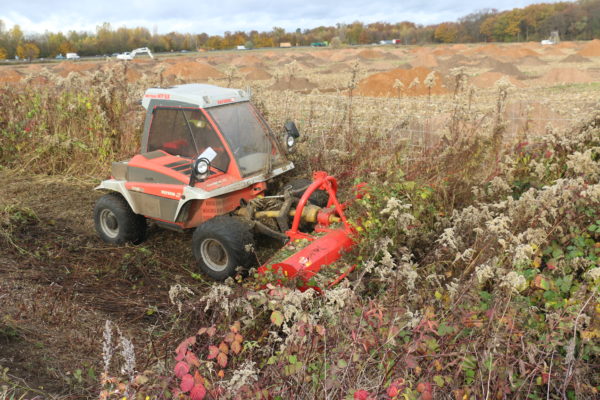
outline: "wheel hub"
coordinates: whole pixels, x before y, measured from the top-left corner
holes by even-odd
[[[228,263],[228,256],[226,251],[222,244],[218,240],[214,239],[205,239],[201,245],[201,254],[202,258],[208,267],[216,271],[222,271],[227,267]]]
[[[102,229],[107,236],[111,238],[115,238],[119,232],[119,228],[118,221],[115,215],[112,211],[108,209],[103,209],[100,214],[100,224]]]

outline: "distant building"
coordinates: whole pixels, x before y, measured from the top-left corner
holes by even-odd
[[[281,42],[279,46],[280,47],[284,48],[288,48],[292,47],[292,44],[289,42]]]

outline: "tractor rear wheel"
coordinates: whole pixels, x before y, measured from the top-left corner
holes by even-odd
[[[239,217],[225,215],[215,217],[198,226],[194,232],[192,242],[194,256],[201,271],[213,279],[220,281],[234,275],[238,266],[247,269],[254,265],[256,261],[253,251],[254,239],[250,225]]]
[[[313,204],[319,207],[326,207],[328,202],[329,196],[327,192],[323,190],[317,190],[309,197],[309,201]],[[286,186],[292,186],[292,191],[296,191],[300,189],[304,189],[300,193],[296,195],[300,199],[304,193],[306,188],[314,181],[300,178],[291,180]]]
[[[134,213],[125,199],[119,193],[110,193],[99,198],[95,205],[94,214],[95,227],[98,234],[103,241],[113,244],[122,244],[126,242],[130,242],[134,244],[139,244],[145,239],[147,226],[145,217]]]

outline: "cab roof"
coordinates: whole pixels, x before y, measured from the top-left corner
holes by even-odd
[[[201,108],[206,108],[231,103],[246,101],[250,100],[250,94],[246,91],[238,89],[225,88],[206,84],[185,84],[164,88],[149,88],[145,93],[142,100],[142,106],[147,110],[152,100],[159,100],[163,103],[169,101],[193,104]]]

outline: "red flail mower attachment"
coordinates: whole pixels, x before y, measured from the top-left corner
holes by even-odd
[[[321,290],[313,285],[309,285],[308,281],[319,272],[321,268],[338,260],[344,251],[349,251],[355,244],[353,238],[356,232],[348,222],[343,211],[345,204],[340,204],[336,196],[337,190],[337,182],[335,178],[322,171],[318,171],[313,174],[313,182],[307,189],[299,201],[291,228],[286,234],[290,239],[281,251],[285,251],[295,247],[296,242],[310,242],[303,248],[282,261],[276,262],[269,261],[258,269],[259,273],[263,274],[269,271],[283,276],[289,279],[297,278],[304,284],[299,288],[304,291],[310,287]],[[314,234],[300,233],[299,228],[302,212],[307,203],[309,198],[317,190],[325,190],[329,196],[327,207],[319,211],[317,218],[317,224],[314,230]],[[327,287],[335,285],[345,278],[355,267],[351,266],[347,271],[339,275],[330,282]],[[334,228],[330,226],[332,221],[339,221],[338,226]],[[277,255],[270,260],[278,259]]]

